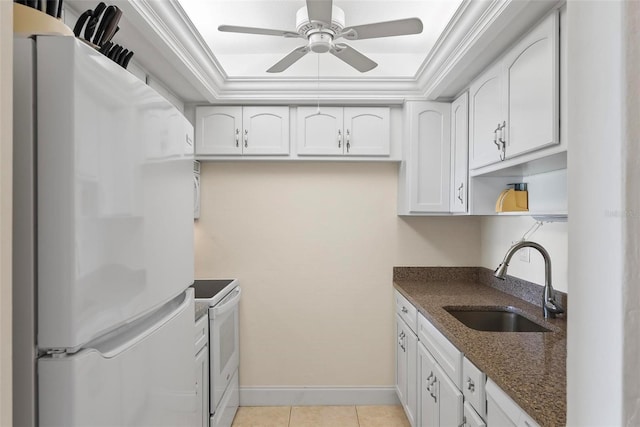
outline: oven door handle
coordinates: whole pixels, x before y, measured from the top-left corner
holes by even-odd
[[[241,288],[238,288],[232,292],[236,294],[232,296],[228,301],[223,304],[217,306],[212,309],[213,315],[215,317],[224,314],[229,311],[234,309],[238,303],[240,299],[241,293]]]

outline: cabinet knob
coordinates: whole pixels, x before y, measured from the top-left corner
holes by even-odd
[[[404,305],[401,310],[403,313],[408,313],[408,310]]]
[[[239,137],[240,131],[240,130],[236,128],[235,135],[236,148],[237,147],[239,147],[239,141],[240,135]]]
[[[341,130],[338,130],[338,148],[341,148],[342,146],[342,135]]]
[[[244,146],[245,148],[248,147],[248,131],[246,128],[244,131]]]

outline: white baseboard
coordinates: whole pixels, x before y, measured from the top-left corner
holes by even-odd
[[[321,405],[395,405],[400,404],[394,386],[387,387],[240,387],[240,406],[298,406]]]

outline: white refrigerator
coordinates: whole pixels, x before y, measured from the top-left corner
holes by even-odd
[[[194,342],[193,274],[193,225],[192,128],[177,109],[136,77],[74,37],[46,36],[14,39],[14,267],[14,426],[196,426],[202,415],[197,413]]]

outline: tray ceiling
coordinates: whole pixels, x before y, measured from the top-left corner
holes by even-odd
[[[226,75],[226,79],[317,79],[319,74],[320,79],[398,79],[415,78],[434,45],[460,5],[462,0],[430,0],[410,1],[394,0],[334,0],[334,5],[344,10],[346,17],[346,26],[351,26],[412,17],[420,17],[425,27],[421,34],[365,40],[347,41],[350,45],[378,63],[378,67],[366,73],[360,73],[330,54],[308,54],[284,72],[271,75],[265,71],[294,49],[305,44],[305,40],[270,36],[224,33],[217,30],[218,26],[223,24],[296,31],[295,15],[298,9],[305,6],[305,0],[179,0],[180,4]]]

